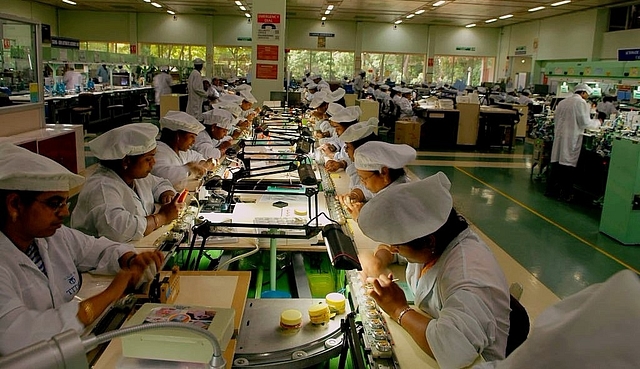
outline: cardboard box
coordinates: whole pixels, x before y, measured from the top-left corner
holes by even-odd
[[[401,121],[396,121],[395,130],[395,136],[394,143],[399,144],[406,144],[416,149],[420,147],[421,129],[421,123],[413,121]]]

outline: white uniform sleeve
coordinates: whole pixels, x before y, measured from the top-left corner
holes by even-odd
[[[600,127],[601,123],[598,119],[590,119],[590,111],[589,106],[586,102],[583,104],[577,104],[575,114],[577,126],[582,130],[589,128],[596,128]]]
[[[152,174],[147,175],[153,180],[153,197],[156,202],[160,202],[160,197],[164,192],[169,191],[175,191],[172,185],[167,179],[158,177]]]
[[[119,258],[126,253],[131,251],[135,252],[133,245],[113,241],[104,237],[98,238],[86,235],[78,230],[64,227],[67,231],[64,234],[66,244],[72,249],[75,256],[75,264],[80,272],[87,272],[110,275],[115,274],[120,271]]]

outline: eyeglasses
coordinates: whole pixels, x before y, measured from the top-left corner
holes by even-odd
[[[363,182],[367,181],[369,179],[376,174],[375,171],[373,174],[372,172],[369,176],[365,177],[359,176],[360,181]]]
[[[68,199],[64,198],[50,198],[46,200],[35,200],[45,205],[51,209],[51,210],[56,211],[56,212],[68,207],[69,203],[68,204]]]

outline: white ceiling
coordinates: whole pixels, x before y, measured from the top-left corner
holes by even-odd
[[[574,0],[567,4],[555,7],[549,5],[560,0],[535,0],[531,1],[503,0],[451,0],[438,7],[432,6],[437,0],[425,1],[401,0],[287,0],[287,17],[319,20],[329,4],[334,4],[335,8],[328,17],[327,21],[336,20],[374,22],[393,22],[401,18],[407,24],[426,24],[460,26],[475,23],[480,27],[498,27],[595,8],[629,3],[629,0]],[[156,0],[164,7],[156,8],[142,0],[76,0],[76,6],[66,4],[59,0],[35,0],[35,1],[65,9],[97,11],[152,13],[166,14],[167,8],[179,14],[229,15],[244,16],[244,12],[240,10],[233,0]],[[501,20],[487,24],[485,20],[502,16],[513,13],[512,18]],[[404,16],[423,8],[426,12],[409,19]],[[546,6],[543,10],[532,12],[527,10],[539,6]],[[242,0],[242,3],[251,9],[252,0]]]

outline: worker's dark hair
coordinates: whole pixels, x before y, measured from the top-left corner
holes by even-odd
[[[7,196],[12,193],[17,193],[20,199],[21,203],[28,206],[34,203],[39,192],[33,191],[7,190],[3,189],[0,192],[0,227],[4,227],[7,222],[9,218],[9,215],[7,207]]]
[[[615,102],[617,99],[617,97],[615,96],[604,96],[602,101],[605,102]]]
[[[162,128],[161,132],[160,141],[165,143],[171,146],[171,145],[176,139],[178,135],[178,131],[174,131],[170,129],[166,128]]]
[[[351,144],[354,148],[354,150],[358,148],[364,144],[371,141],[380,141],[380,138],[375,133],[371,133],[371,134],[358,140],[352,141]]]
[[[402,177],[406,175],[406,170],[405,172],[404,168],[388,168],[389,172],[390,181],[393,182]]]
[[[415,250],[421,250],[428,249],[436,256],[440,256],[452,240],[460,234],[464,230],[468,228],[468,224],[465,218],[458,214],[456,210],[452,208],[447,220],[439,229],[432,233],[405,243],[407,246]]]
[[[123,169],[122,165],[124,158],[120,159],[110,160],[99,160],[100,164],[112,170],[117,173]],[[138,155],[129,155],[130,160],[132,164],[134,164],[145,154],[142,154]]]

